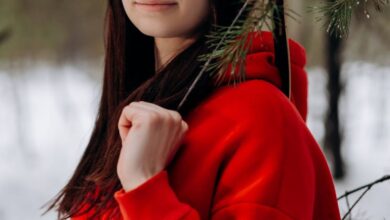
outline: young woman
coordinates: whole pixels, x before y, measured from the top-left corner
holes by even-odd
[[[272,34],[268,32],[254,33],[254,40],[246,59],[245,70],[246,80],[236,85],[231,84],[231,77],[227,74],[223,75],[222,83],[217,87],[206,73],[180,112],[174,111],[202,67],[198,56],[208,51],[205,36],[212,24],[229,25],[241,6],[240,0],[109,0],[106,27],[106,53],[103,89],[98,116],[90,141],[72,178],[57,196],[48,209],[56,208],[60,219],[70,217],[74,220],[103,219],[145,220],[150,219],[246,219],[309,220],[340,219],[333,182],[325,158],[305,123],[307,111],[307,80],[304,66],[306,61],[304,49],[297,43],[290,41],[292,68],[292,98],[288,99],[281,91],[281,80],[274,62]]]

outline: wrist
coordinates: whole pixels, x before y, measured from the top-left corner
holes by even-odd
[[[144,183],[151,178],[144,175],[140,176],[135,176],[130,180],[121,180],[122,187],[126,193],[127,192],[135,189]]]
[[[121,183],[123,189],[127,192],[132,190],[136,188],[144,183],[153,177],[163,169],[157,169],[153,171],[149,170],[142,170],[142,171],[138,169],[131,169],[124,172],[118,172],[118,176]],[[130,174],[132,175],[127,175]]]

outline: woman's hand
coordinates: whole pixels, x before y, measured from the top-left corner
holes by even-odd
[[[141,102],[133,102],[124,108],[120,117],[118,124],[119,131],[122,143],[122,146],[117,166],[117,173],[123,188],[126,191],[132,190],[165,168],[173,158],[178,149],[185,134],[188,129],[187,123],[182,120],[181,116],[178,112],[163,108],[152,103],[140,101]]]

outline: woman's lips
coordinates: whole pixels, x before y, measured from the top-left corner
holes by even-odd
[[[137,1],[134,3],[137,8],[148,11],[159,11],[163,10],[170,9],[177,6],[177,3],[173,2],[162,2],[152,1],[146,2],[148,1],[142,2],[137,2]]]

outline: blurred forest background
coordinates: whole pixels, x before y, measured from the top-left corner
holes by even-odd
[[[103,30],[106,1],[100,0],[91,1],[7,0],[0,0],[0,206],[0,220],[27,219],[54,219],[54,212],[42,217],[40,207],[57,193],[70,177],[86,145],[92,128],[100,93],[103,68]],[[335,178],[338,195],[390,173],[390,10],[388,6],[381,12],[369,11],[369,19],[362,9],[355,12],[352,21],[349,37],[337,43],[336,51],[330,51],[334,44],[321,23],[317,23],[313,14],[308,13],[308,7],[317,4],[321,1],[289,0],[287,6],[300,14],[298,21],[288,19],[288,36],[301,43],[307,49],[309,85],[309,114],[308,125],[327,156]],[[358,219],[379,219],[390,218],[388,207],[390,203],[390,183],[384,183],[374,187],[358,205],[352,216]],[[332,75],[328,70],[334,63],[340,72]],[[340,208],[345,212],[345,202],[340,202]]]
[[[21,58],[36,59],[49,59],[56,62],[62,62],[86,58],[91,59],[95,59],[102,56],[102,41],[103,33],[102,31],[105,8],[105,0],[75,2],[77,1],[58,1],[40,0],[36,1],[22,0],[0,0],[0,30],[9,32],[9,38],[6,43],[2,44],[0,56],[3,60],[17,60]]]

